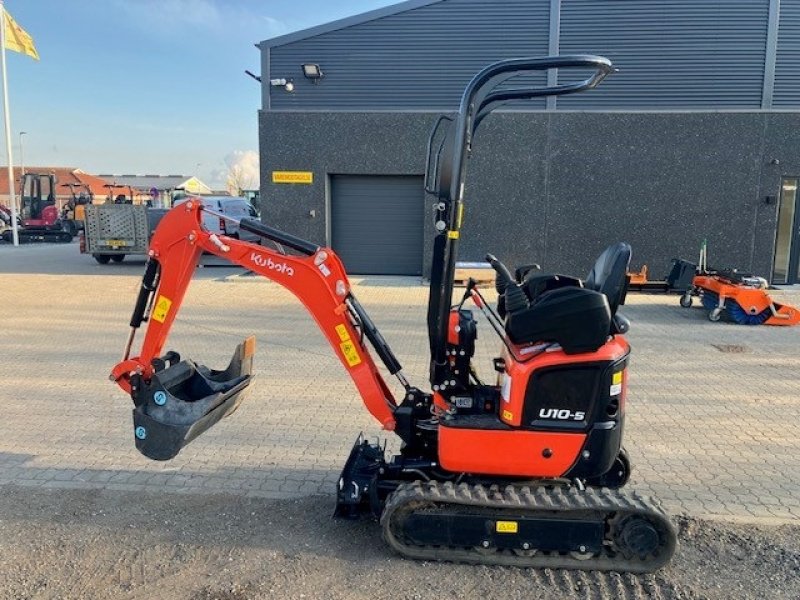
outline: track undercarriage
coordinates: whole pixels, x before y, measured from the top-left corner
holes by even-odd
[[[40,227],[42,228],[20,227],[18,230],[18,240],[20,244],[31,243],[68,243],[72,241],[74,235],[62,229]],[[9,228],[1,234],[4,241],[11,242],[13,238],[12,232]]]
[[[523,567],[576,569],[644,573],[659,569],[669,561],[677,545],[677,533],[658,503],[642,495],[604,487],[586,486],[584,481],[564,479],[517,481],[441,472],[434,463],[398,456],[386,463],[383,448],[359,438],[340,478],[336,515],[354,518],[367,511],[379,518],[386,543],[402,556],[413,559]]]
[[[668,518],[658,505],[639,495],[603,488],[586,488],[543,482],[537,485],[476,485],[417,481],[402,485],[388,498],[381,520],[384,539],[397,552],[408,558],[523,567],[581,569],[641,573],[654,571],[666,564],[673,554],[677,541],[676,533]]]

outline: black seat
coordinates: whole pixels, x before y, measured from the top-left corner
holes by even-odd
[[[612,334],[620,333],[624,334],[630,329],[630,321],[618,312],[619,306],[624,304],[628,287],[628,279],[627,274],[631,258],[632,251],[630,245],[624,242],[620,242],[607,248],[598,258],[584,283],[586,288],[595,290],[605,295],[608,301],[612,319]]]
[[[624,242],[620,242],[607,248],[598,258],[584,282],[584,287],[603,293],[607,297],[611,311],[612,316],[616,315],[618,309],[624,302],[627,291],[627,274],[631,258],[632,251],[630,245]]]
[[[505,328],[510,340],[516,344],[539,342],[556,342],[569,354],[595,351],[603,345],[610,334],[625,333],[629,328],[629,322],[616,311],[624,303],[627,287],[627,272],[631,257],[631,248],[627,243],[621,242],[606,249],[599,257],[583,284],[578,278],[530,273],[519,286],[528,302],[519,302],[519,291],[514,291],[517,296],[516,308],[509,311],[506,317]],[[506,299],[501,297],[504,309]]]

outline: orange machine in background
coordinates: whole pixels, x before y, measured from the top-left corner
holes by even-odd
[[[775,303],[767,290],[767,282],[762,278],[732,270],[710,271],[706,268],[707,248],[704,242],[701,252],[698,273],[693,279],[691,286],[680,299],[681,306],[690,308],[694,296],[699,296],[710,320],[715,322],[724,317],[728,320],[739,324],[752,325],[767,325],[788,326],[800,324],[800,310],[790,305]]]

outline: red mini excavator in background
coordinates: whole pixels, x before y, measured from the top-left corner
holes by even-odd
[[[51,174],[26,173],[22,176],[20,193],[21,205],[19,220],[18,238],[21,243],[36,242],[70,242],[74,236],[69,232],[64,230],[55,199],[55,176]],[[8,242],[12,241],[12,231],[8,229],[2,233],[2,238]]]
[[[630,325],[616,310],[624,300],[630,247],[622,242],[605,250],[585,280],[518,269],[515,277],[492,254],[486,257],[497,272],[498,306],[495,312],[472,281],[455,306],[452,297],[457,245],[460,236],[466,163],[477,127],[491,111],[509,101],[590,90],[613,70],[609,60],[591,55],[504,60],[484,68],[466,87],[456,119],[441,117],[429,139],[426,191],[435,197],[435,232],[427,322],[430,347],[430,392],[410,385],[395,355],[353,293],[342,263],[334,252],[252,219],[241,219],[239,227],[278,245],[282,252],[204,230],[202,202],[189,200],[167,213],[154,234],[123,360],[113,368],[111,378],[132,397],[135,444],[144,455],[160,461],[175,457],[181,448],[237,408],[252,377],[253,339],[244,340],[225,371],[211,370],[163,348],[201,254],[208,251],[275,281],[294,293],[314,318],[361,395],[368,410],[387,431],[393,431],[403,442],[399,454],[387,457],[382,446],[357,439],[338,482],[336,516],[353,517],[367,513],[379,517],[385,541],[403,557],[518,566],[649,572],[666,564],[676,548],[676,534],[671,522],[654,501],[620,489],[628,480],[631,465],[621,443],[626,399],[629,347],[623,335]],[[481,310],[503,345],[493,363],[497,382],[484,383],[472,362],[478,325],[468,302]],[[500,86],[512,77],[553,68],[593,70],[587,79],[546,88]],[[394,397],[372,358],[372,350],[403,388],[402,397]],[[147,330],[138,354],[131,355],[136,329],[147,320]]]

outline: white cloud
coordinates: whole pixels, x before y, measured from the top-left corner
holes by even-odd
[[[234,194],[237,190],[231,188],[252,189],[258,189],[260,185],[259,157],[258,152],[251,150],[235,150],[224,157],[223,161],[225,165],[225,169],[218,169],[212,172],[210,182],[211,186],[216,189],[226,188]]]

